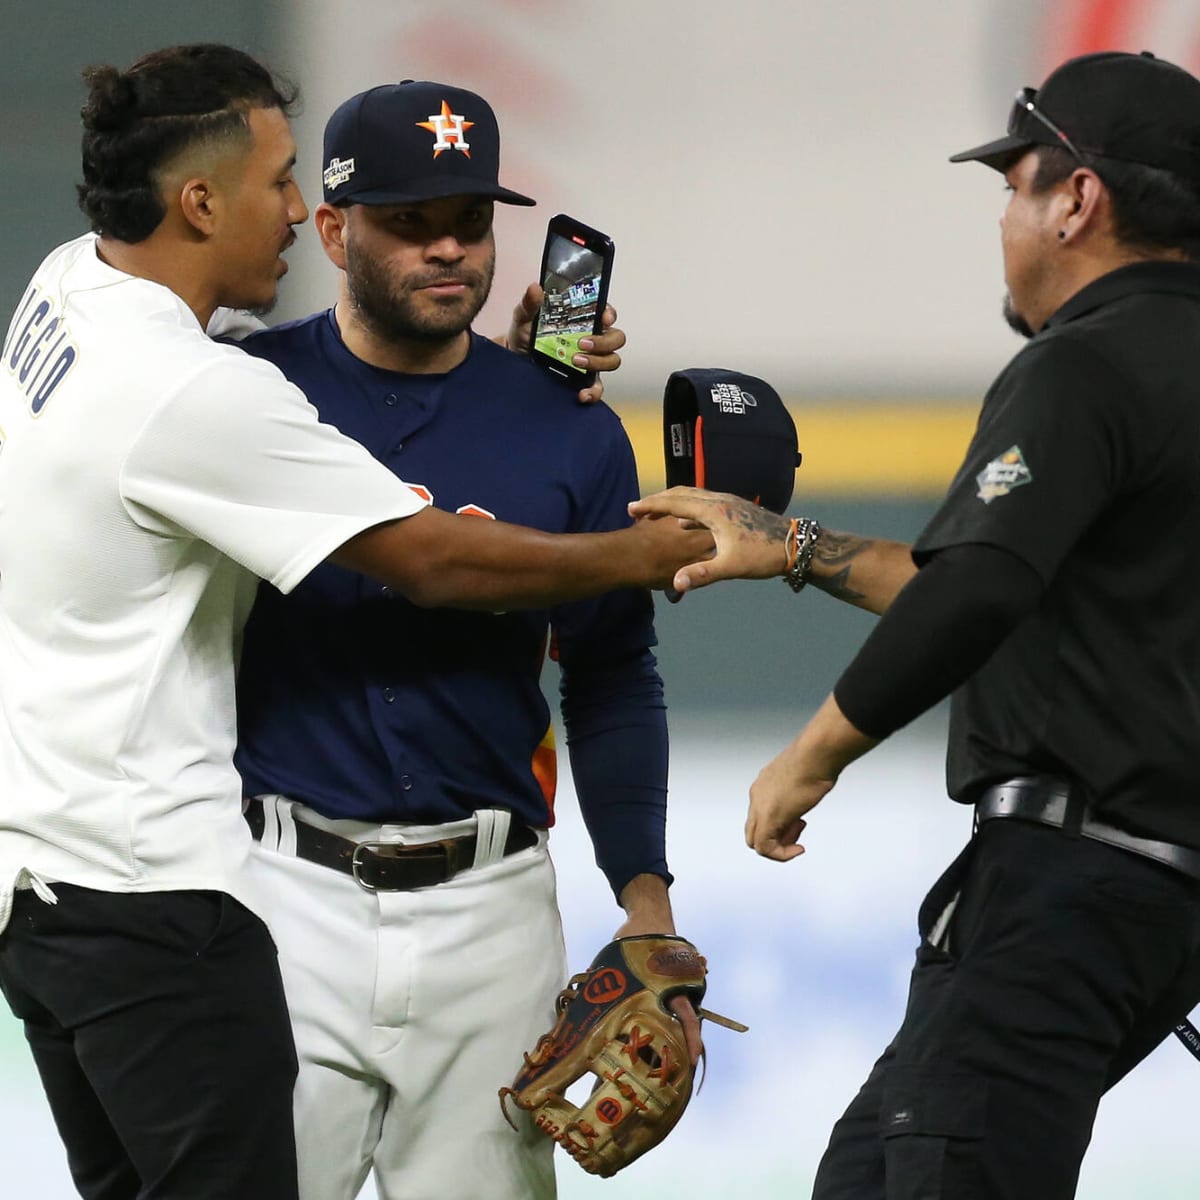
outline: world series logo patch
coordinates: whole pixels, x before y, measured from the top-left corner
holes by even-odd
[[[1020,447],[1015,445],[991,461],[975,478],[978,485],[977,497],[987,504],[997,498],[1008,495],[1013,489],[1032,482],[1033,476],[1024,460]]]
[[[743,390],[735,384],[721,382],[713,384],[710,390],[712,400],[720,412],[739,415],[743,415],[748,407],[757,407],[757,401],[753,394]]]

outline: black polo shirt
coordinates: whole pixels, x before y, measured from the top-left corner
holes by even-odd
[[[1067,302],[1004,370],[987,393],[970,450],[943,504],[913,548],[918,564],[939,549],[967,543],[995,545],[1025,560],[1046,583],[1045,599],[953,697],[947,780],[953,798],[971,803],[985,785],[1021,774],[1055,773],[1080,781],[1105,815],[1134,831],[1200,848],[1200,266],[1158,261],[1124,267],[1095,281]]]

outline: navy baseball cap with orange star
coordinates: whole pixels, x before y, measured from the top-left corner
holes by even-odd
[[[396,84],[381,85],[355,95],[339,106],[325,125],[323,159],[324,201],[337,205],[353,203],[371,205],[402,204],[461,195],[477,195],[516,205],[534,205],[536,201],[499,185],[499,129],[493,110],[481,97],[470,91],[436,82],[406,80]]]

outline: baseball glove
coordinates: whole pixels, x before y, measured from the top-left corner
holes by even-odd
[[[673,935],[645,935],[618,939],[602,949],[586,972],[573,977],[557,999],[558,1018],[552,1030],[541,1037],[512,1086],[499,1089],[501,1105],[510,1124],[508,1101],[533,1115],[534,1125],[560,1144],[587,1172],[609,1178],[663,1140],[680,1118],[691,1096],[694,1072],[682,1026],[667,1007],[674,996],[686,995],[701,1016],[742,1032],[747,1027],[698,1007],[705,992],[706,961],[690,942]],[[578,1107],[565,1098],[566,1089],[588,1071],[598,1077],[589,1097]]]

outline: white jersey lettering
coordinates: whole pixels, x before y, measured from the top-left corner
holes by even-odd
[[[36,417],[75,363],[78,351],[69,337],[69,332],[61,316],[53,313],[51,302],[43,297],[37,304],[38,289],[31,286],[10,327],[4,349],[5,365],[29,400],[31,411]]]

